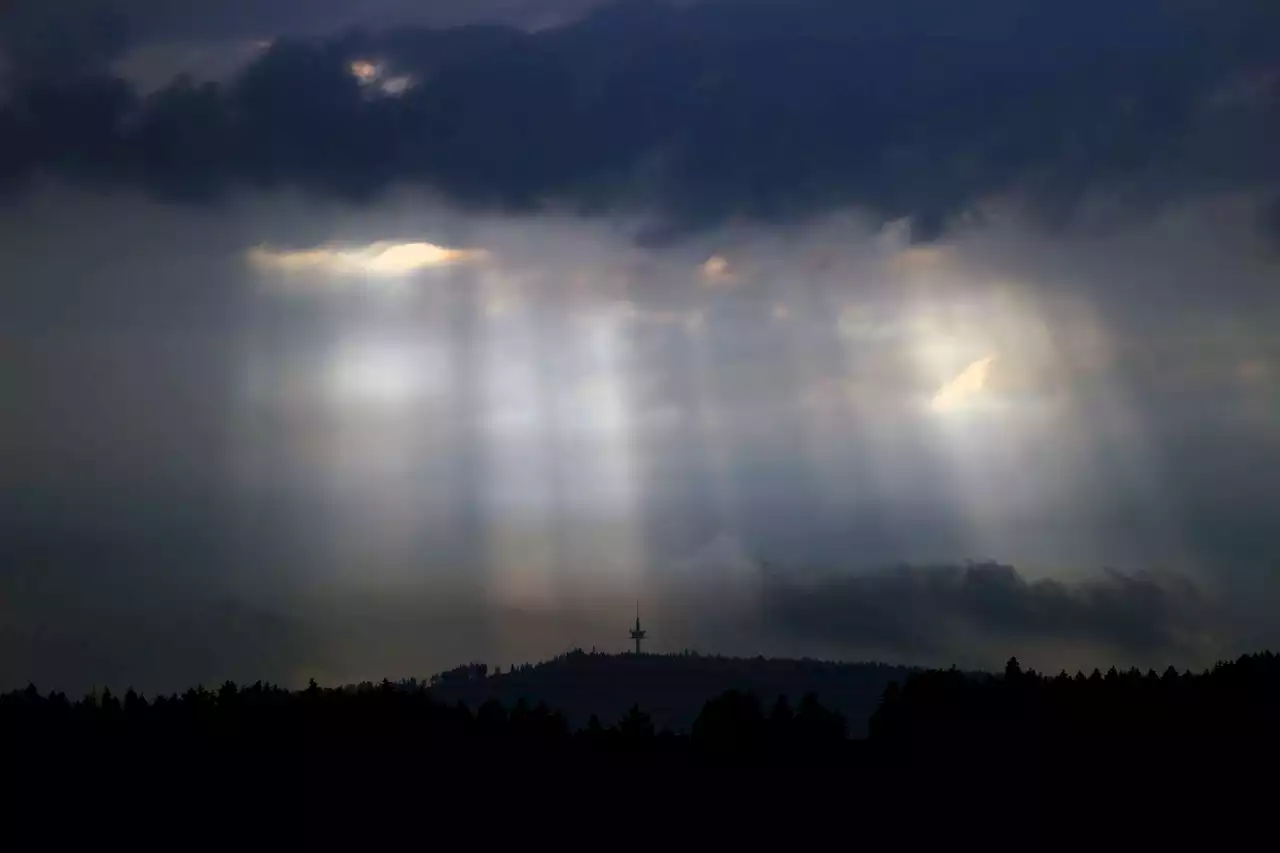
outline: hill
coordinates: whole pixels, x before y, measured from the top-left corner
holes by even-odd
[[[877,663],[841,663],[804,659],[732,658],[687,652],[674,655],[590,653],[578,650],[543,663],[514,667],[506,672],[491,672],[482,664],[459,667],[432,678],[431,691],[435,699],[451,704],[461,702],[473,709],[492,699],[512,708],[521,698],[529,705],[543,703],[564,715],[572,727],[583,728],[594,713],[605,726],[613,725],[637,704],[651,717],[656,729],[687,733],[706,702],[731,690],[754,694],[766,705],[784,694],[795,705],[808,693],[815,693],[824,706],[844,714],[852,737],[866,737],[869,720],[890,682],[902,682],[916,669]]]

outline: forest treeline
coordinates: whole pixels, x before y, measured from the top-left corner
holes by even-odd
[[[438,699],[439,684],[450,679],[487,677],[477,668],[455,670],[441,678],[326,688],[314,683],[297,692],[262,683],[191,689],[182,694],[147,698],[130,690],[119,696],[106,689],[77,700],[31,686],[0,697],[0,746],[9,758],[102,752],[183,760],[192,753],[276,755],[429,755],[438,767],[452,757],[464,760],[544,753],[568,760],[621,759],[632,765],[667,760],[767,763],[771,761],[844,762],[861,756],[907,755],[914,750],[979,749],[1094,743],[1119,738],[1135,746],[1226,742],[1244,738],[1254,747],[1275,746],[1280,713],[1280,657],[1268,652],[1221,663],[1202,673],[1137,671],[1047,676],[1024,670],[1012,659],[1002,674],[977,676],[956,671],[919,671],[889,685],[871,720],[869,739],[850,738],[848,721],[812,693],[793,704],[785,695],[769,700],[734,689],[707,702],[687,733],[660,731],[639,705],[609,726],[593,716],[581,727],[571,726],[565,716],[544,704],[485,702],[475,709]]]
[[[1031,745],[1082,745],[1121,740],[1131,745],[1184,746],[1201,743],[1216,747],[1228,741],[1246,740],[1255,748],[1280,743],[1280,656],[1265,652],[1222,662],[1198,674],[1169,667],[1161,673],[1136,669],[1065,673],[1050,676],[1022,669],[1016,658],[1010,658],[1002,675],[973,677],[957,671],[922,671],[889,686],[870,722],[871,738],[878,742],[935,751],[942,748],[1024,749]]]
[[[263,683],[241,686],[228,682],[216,690],[194,688],[183,694],[148,699],[131,690],[119,697],[107,689],[73,702],[62,693],[42,694],[33,686],[0,697],[0,740],[7,755],[38,759],[51,753],[115,752],[122,756],[228,755],[232,753],[289,756],[401,755],[408,759],[427,755],[438,765],[454,759],[473,760],[552,755],[561,760],[625,758],[628,762],[691,758],[764,760],[803,757],[813,760],[835,760],[851,742],[843,716],[824,707],[812,693],[794,706],[783,696],[766,709],[755,696],[733,690],[708,702],[687,735],[660,730],[638,705],[608,727],[593,715],[583,728],[572,729],[564,715],[541,703],[532,706],[521,699],[509,708],[493,699],[473,710],[435,700],[429,687],[413,682],[384,682],[349,688],[323,688],[312,682],[305,690],[291,691]]]

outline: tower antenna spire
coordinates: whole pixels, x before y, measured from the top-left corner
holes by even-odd
[[[630,631],[630,637],[635,643],[635,654],[640,656],[642,647],[642,642],[646,637],[646,633],[641,626],[639,610],[639,603],[637,599],[636,606],[636,616],[634,629]]]

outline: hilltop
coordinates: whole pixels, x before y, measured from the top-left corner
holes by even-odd
[[[815,693],[824,706],[844,714],[853,737],[865,737],[869,718],[878,706],[889,682],[903,682],[916,669],[873,662],[844,663],[805,659],[735,658],[686,652],[677,654],[606,654],[577,650],[542,663],[518,666],[504,672],[479,663],[459,667],[431,678],[431,692],[436,699],[450,704],[461,702],[474,709],[492,698],[511,708],[521,699],[530,705],[542,703],[562,713],[572,727],[584,727],[594,713],[605,727],[616,723],[637,703],[651,717],[656,728],[686,733],[706,702],[732,689],[754,694],[767,704],[785,694],[794,705],[806,694]]]

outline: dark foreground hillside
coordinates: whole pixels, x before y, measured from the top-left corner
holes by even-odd
[[[705,703],[685,734],[660,730],[642,707],[634,706],[611,726],[591,717],[581,729],[549,706],[489,701],[473,709],[441,699],[441,684],[462,677],[457,673],[436,679],[435,689],[412,682],[289,691],[262,684],[191,690],[178,697],[98,694],[78,701],[30,688],[0,697],[0,762],[8,794],[0,805],[43,827],[95,805],[110,808],[115,821],[140,808],[149,827],[194,811],[204,823],[263,814],[323,835],[334,821],[377,813],[398,836],[430,830],[454,839],[543,838],[578,832],[585,839],[613,837],[627,821],[643,824],[634,831],[693,826],[754,839],[765,823],[796,829],[866,820],[868,829],[920,833],[930,829],[888,817],[961,803],[985,810],[1035,804],[1122,803],[1127,809],[1169,808],[1174,799],[1258,780],[1269,792],[1280,749],[1280,657],[1266,653],[1224,663],[1205,673],[1110,672],[1049,677],[1022,671],[1014,660],[999,677],[922,670],[890,684],[871,720],[870,738],[851,738],[847,719],[812,693],[796,702],[731,690]]]
[[[474,708],[492,699],[511,706],[521,698],[532,704],[542,703],[563,713],[572,728],[584,727],[593,714],[606,726],[618,722],[635,704],[644,709],[657,729],[687,734],[706,702],[733,689],[770,700],[785,695],[794,705],[809,693],[815,693],[824,705],[844,715],[852,738],[866,737],[868,721],[891,681],[903,682],[913,669],[877,663],[843,663],[804,659],[736,658],[687,653],[672,655],[599,654],[576,651],[543,663],[494,672],[483,665],[465,666],[441,674],[432,680],[432,695],[449,705],[461,702]]]

